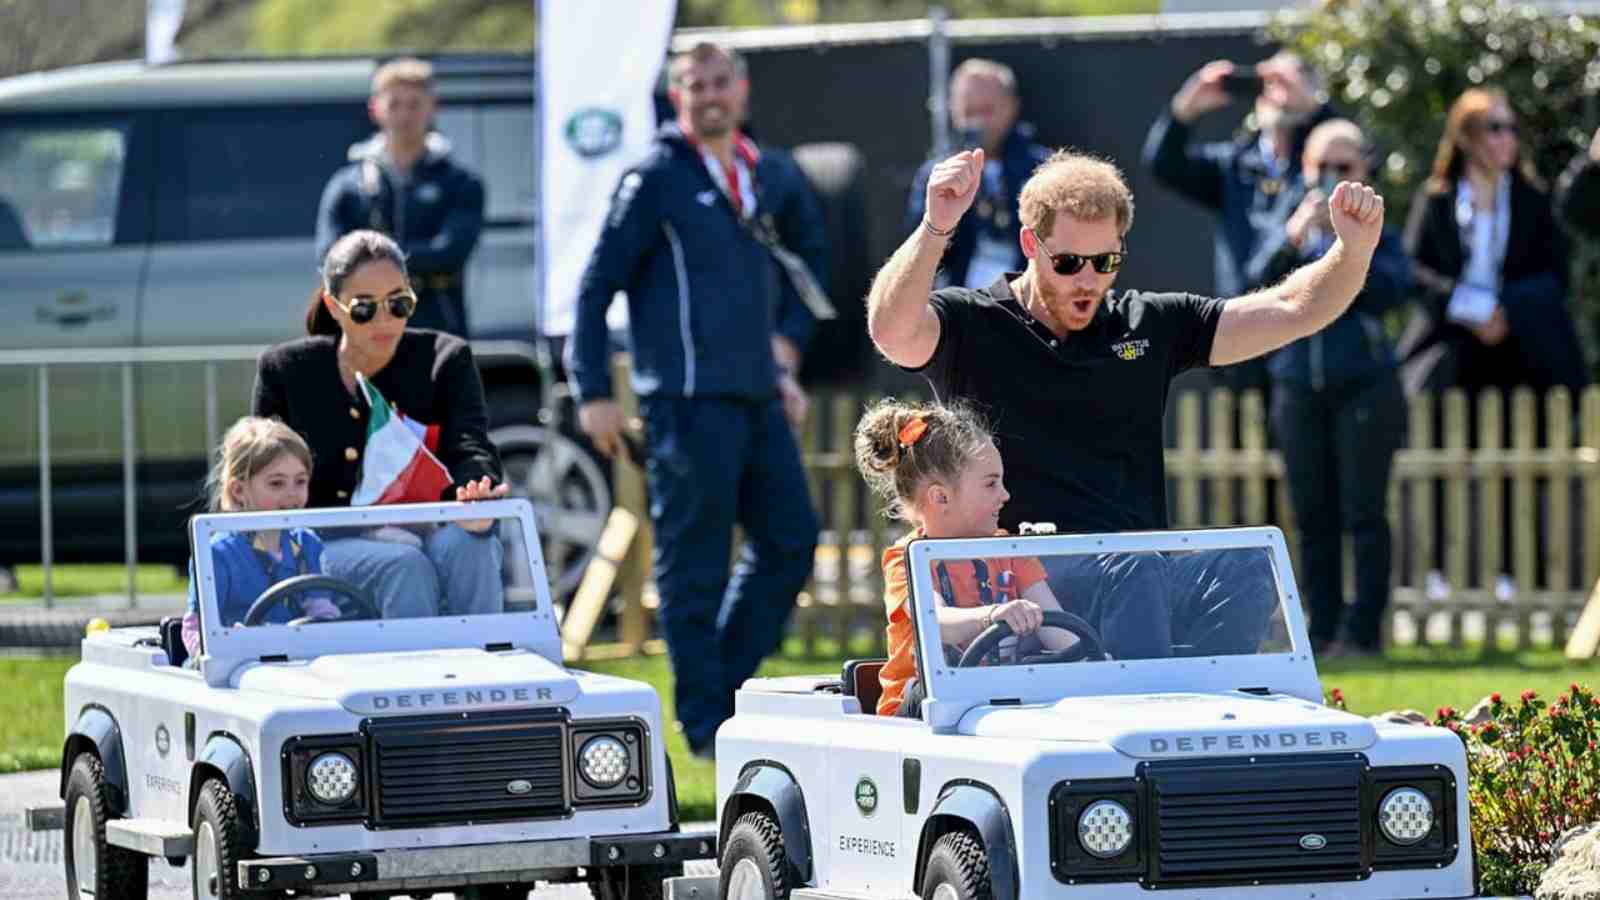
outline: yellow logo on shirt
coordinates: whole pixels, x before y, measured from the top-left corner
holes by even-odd
[[[1111,345],[1110,349],[1120,359],[1127,361],[1135,360],[1143,356],[1148,349],[1150,343],[1148,339],[1140,339],[1120,342]]]

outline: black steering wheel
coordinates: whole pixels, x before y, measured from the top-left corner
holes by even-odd
[[[382,615],[373,597],[366,588],[338,577],[324,574],[304,574],[287,578],[272,585],[260,594],[250,607],[241,623],[248,628],[261,625],[270,610],[290,597],[315,589],[322,589],[348,598],[352,611],[360,615],[343,616],[339,619],[322,619],[302,616],[289,624],[304,624],[351,619],[380,619]]]
[[[1088,622],[1075,614],[1058,610],[1044,610],[1040,628],[1055,627],[1071,632],[1080,639],[1069,648],[1028,657],[1026,662],[1049,663],[1065,663],[1091,659],[1097,660],[1105,658],[1103,642],[1096,629]],[[1003,620],[994,622],[971,642],[956,664],[958,668],[976,667],[991,656],[997,656],[1001,641],[1015,634],[1010,625]]]

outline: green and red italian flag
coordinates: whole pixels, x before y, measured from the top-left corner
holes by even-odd
[[[351,499],[352,506],[440,501],[444,492],[453,482],[449,472],[429,448],[438,447],[438,425],[425,426],[402,415],[368,379],[357,373],[357,383],[370,408],[364,459],[360,481]]]

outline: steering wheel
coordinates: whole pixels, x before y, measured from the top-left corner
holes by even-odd
[[[1029,662],[1064,663],[1092,659],[1099,660],[1105,657],[1103,642],[1096,629],[1084,619],[1072,613],[1058,610],[1045,610],[1040,628],[1055,627],[1071,632],[1080,639],[1069,648],[1028,657]],[[1002,620],[994,622],[971,642],[956,664],[958,668],[976,667],[992,655],[996,656],[1001,641],[1015,634],[1010,625]]]
[[[380,619],[382,615],[373,597],[366,588],[338,577],[324,574],[304,574],[285,579],[269,587],[259,595],[249,608],[242,622],[243,626],[250,627],[261,625],[270,610],[290,597],[315,589],[323,589],[346,597],[359,615],[349,618]],[[311,617],[299,617],[290,624],[306,624],[327,621],[341,621],[319,619]]]

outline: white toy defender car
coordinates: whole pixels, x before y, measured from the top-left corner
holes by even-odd
[[[657,695],[646,684],[565,668],[530,506],[520,499],[489,502],[197,516],[191,523],[193,546],[207,549],[220,537],[245,550],[257,530],[310,529],[325,544],[351,534],[411,543],[450,522],[493,520],[484,539],[499,542],[499,552],[485,556],[503,590],[502,613],[383,619],[386,598],[329,575],[298,574],[243,600],[218,597],[225,578],[208,551],[196,554],[202,643],[195,667],[186,666],[178,623],[89,634],[65,680],[66,738],[61,769],[68,897],[144,898],[150,857],[192,858],[196,898],[407,894],[419,896],[455,889],[480,898],[525,897],[535,881],[590,881],[600,898],[661,897],[663,877],[681,872],[682,860],[712,857],[714,835],[680,832]],[[307,616],[309,597],[337,608],[334,618]],[[48,811],[35,810],[29,819],[47,826]]]
[[[1325,706],[1281,532],[1257,529],[913,541],[908,548],[917,676],[927,691],[920,718],[876,716],[881,660],[848,664],[842,678],[752,679],[737,695],[736,714],[717,734],[721,898],[785,898],[1135,898],[1159,889],[1183,898],[1441,898],[1470,896],[1474,891],[1464,747],[1448,730],[1379,724]],[[1039,638],[1058,626],[1072,632],[1077,642],[1054,650],[1016,639],[998,622],[953,656],[941,641],[934,604],[942,561],[949,572],[976,559],[1035,557],[1047,572],[1078,572],[1077,586],[1097,603],[1112,595],[1093,575],[1109,579],[1129,560],[1181,575],[1193,568],[1211,552],[1205,603],[1249,588],[1223,583],[1233,571],[1258,571],[1258,615],[1235,626],[1249,635],[1234,655],[1199,655],[1198,644],[1166,645],[1168,658],[1107,658],[1093,625],[1070,614],[1047,612]],[[1194,592],[1175,582],[1172,597]]]

